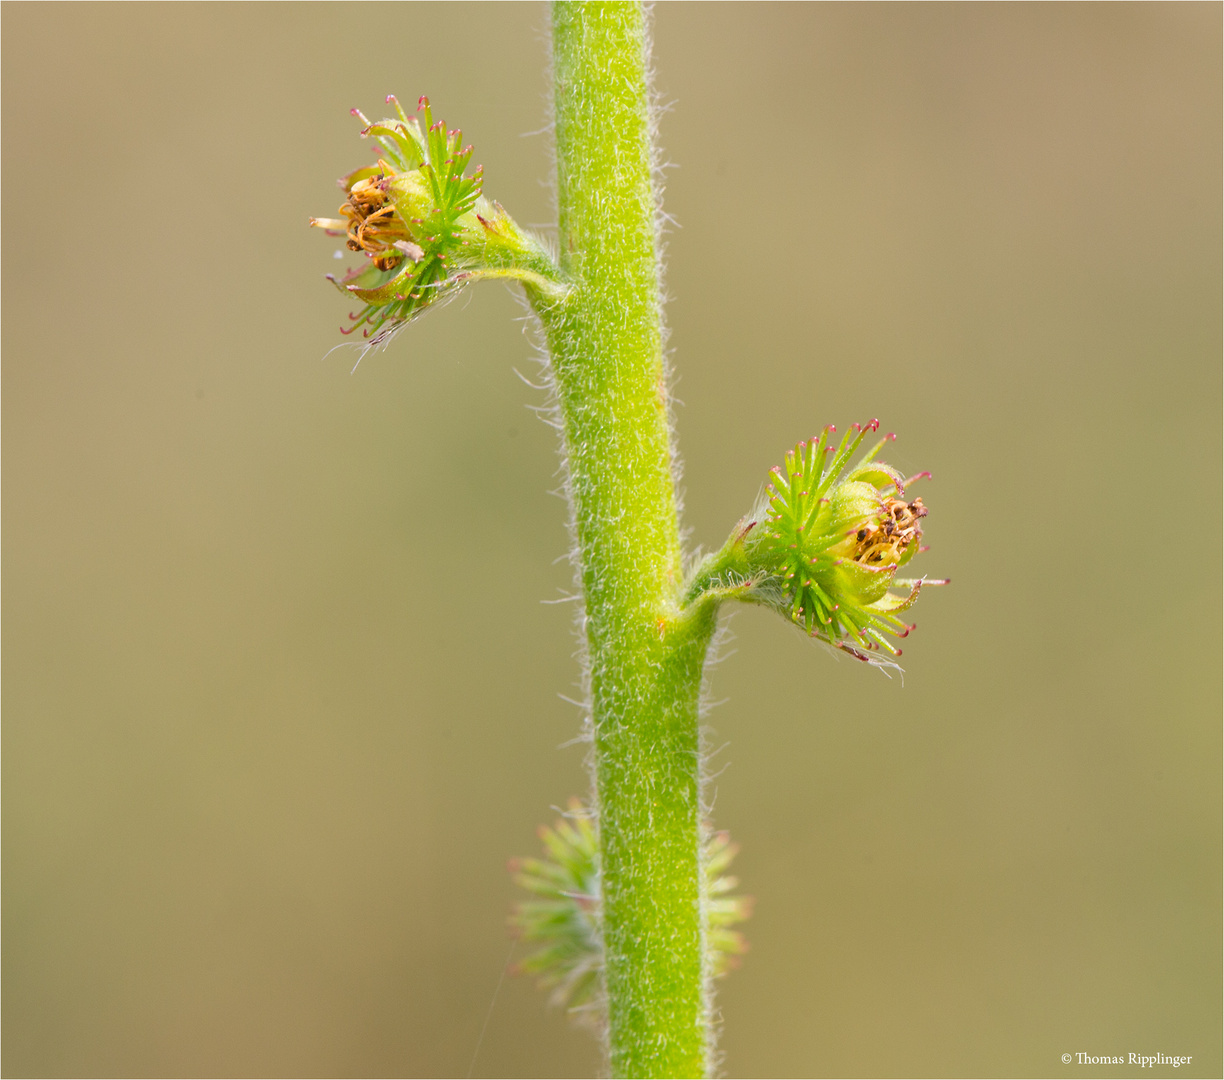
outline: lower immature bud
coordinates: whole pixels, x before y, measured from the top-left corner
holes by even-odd
[[[577,1020],[592,1020],[598,1000],[604,960],[600,924],[601,893],[598,837],[591,813],[576,799],[571,799],[565,818],[539,830],[547,858],[515,860],[511,866],[516,882],[534,897],[518,904],[509,922],[520,939],[536,947],[518,966],[519,971],[537,976],[541,987],[553,990],[553,1004],[565,1005]],[[738,849],[725,831],[707,834],[703,849],[706,937],[710,974],[717,978],[733,968],[748,946],[741,932],[732,928],[750,917],[751,899],[732,894],[739,881],[726,872]]]

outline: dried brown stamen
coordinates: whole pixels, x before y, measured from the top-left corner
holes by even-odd
[[[340,213],[348,222],[346,244],[351,251],[363,251],[373,259],[380,270],[390,270],[403,261],[403,253],[395,247],[398,242],[411,241],[411,234],[397,215],[382,186],[380,178],[369,177],[352,185],[347,202],[340,208]]]
[[[927,512],[920,497],[909,503],[900,499],[885,499],[878,519],[862,525],[855,534],[857,545],[853,558],[856,563],[872,566],[893,565],[898,564],[909,545],[921,536],[920,519],[926,516]]]

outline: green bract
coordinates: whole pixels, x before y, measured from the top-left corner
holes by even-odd
[[[557,281],[555,264],[541,242],[521,231],[501,206],[482,196],[482,167],[467,175],[473,147],[461,147],[461,131],[449,131],[441,120],[434,123],[427,97],[419,99],[424,123],[406,115],[393,95],[388,97],[399,117],[372,123],[356,109],[352,110],[366,125],[361,136],[373,139],[378,148],[378,162],[355,170],[339,182],[347,197],[338,218],[311,218],[311,225],[325,229],[329,235],[345,235],[348,249],[368,256],[367,264],[351,269],[340,281],[326,275],[344,292],[363,302],[364,308],[350,315],[351,325],[341,331],[346,334],[362,328],[363,336],[379,343],[429,305],[450,294],[467,282],[480,277],[515,277],[545,292],[565,293]]]

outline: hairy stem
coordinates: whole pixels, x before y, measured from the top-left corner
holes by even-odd
[[[644,13],[639,3],[556,1],[552,14],[560,263],[570,290],[562,299],[527,286],[549,345],[563,427],[584,594],[599,825],[610,1065],[614,1076],[693,1077],[707,1073],[709,1016],[700,844],[698,701],[704,661],[714,626],[714,610],[680,617],[681,561],[660,322],[656,218],[647,76],[648,46]]]

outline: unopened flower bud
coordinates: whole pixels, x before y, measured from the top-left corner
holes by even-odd
[[[564,818],[538,831],[546,850],[546,858],[516,860],[510,865],[516,882],[533,896],[517,905],[509,922],[520,939],[534,949],[517,965],[519,972],[536,975],[542,988],[552,989],[553,1004],[566,1005],[576,1020],[592,1019],[592,1002],[598,996],[604,961],[601,933],[602,882],[599,867],[599,842],[592,813],[572,798]],[[702,846],[702,865],[707,925],[706,945],[710,972],[715,978],[728,973],[748,947],[742,932],[733,928],[751,916],[752,899],[734,894],[739,880],[727,872],[738,849],[725,832],[709,832]]]

